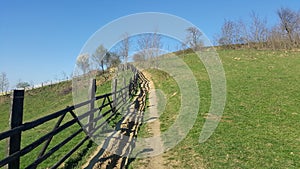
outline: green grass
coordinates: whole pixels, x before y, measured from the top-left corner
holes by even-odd
[[[72,95],[71,82],[64,82],[62,83],[32,90],[25,93],[24,106],[24,114],[23,121],[26,122],[34,120],[62,109],[73,104]],[[62,165],[62,168],[79,168],[85,161],[97,146],[93,143],[88,141],[83,145]],[[28,145],[51,130],[52,130],[58,119],[54,119],[35,128],[22,133],[22,142],[21,146],[24,147]],[[46,160],[37,167],[39,168],[46,168],[52,165],[65,155],[66,153],[85,137],[85,133],[81,133],[72,139],[72,141],[67,144],[52,155]],[[10,101],[9,97],[0,97],[1,100],[0,105],[0,131],[4,131],[8,129],[10,105]],[[81,127],[77,124],[74,125],[53,137],[53,138],[48,148],[48,150],[76,131]],[[25,167],[34,161],[39,153],[43,145],[43,144],[29,153],[21,157],[21,168]],[[104,94],[110,91],[110,81],[98,85],[96,95]],[[7,153],[7,140],[2,140],[0,143],[0,157],[1,159],[5,157]],[[63,124],[72,118],[71,114],[67,114],[61,125]]]
[[[227,98],[225,110],[221,121],[214,133],[206,142],[201,144],[198,142],[201,129],[205,121],[205,116],[209,110],[211,95],[210,82],[204,66],[194,54],[187,54],[181,56],[193,72],[198,82],[201,104],[196,122],[185,139],[172,149],[163,154],[166,164],[174,168],[199,168],[203,166],[207,168],[300,168],[300,114],[299,110],[300,94],[300,74],[299,70],[300,60],[300,52],[241,50],[219,50],[218,52],[224,66],[227,82]],[[24,121],[30,121],[54,112],[72,104],[72,94],[63,92],[71,84],[60,84],[60,86],[47,87],[27,92],[25,97],[24,116]],[[173,78],[162,72],[155,70],[148,70],[151,74],[156,87],[164,92],[166,99],[166,105],[165,110],[160,117],[162,131],[167,130],[173,123],[179,110],[180,96],[177,85]],[[79,168],[95,147],[95,144],[86,143],[80,150],[65,163],[65,168]],[[52,121],[25,133],[22,142],[22,147],[29,144],[32,140],[37,138],[52,129],[55,121]],[[10,98],[0,97],[0,131],[8,130],[8,123],[10,104]],[[73,139],[74,143],[68,145],[39,166],[39,168],[46,168],[64,154],[85,135],[83,134]],[[35,160],[39,148],[22,158],[22,168],[31,161]],[[55,137],[50,147],[77,129],[75,126]],[[6,139],[0,142],[0,159],[6,155]],[[111,90],[109,81],[98,88],[97,94]],[[72,118],[67,116],[66,120]]]
[[[165,111],[161,114],[160,115],[159,120],[163,122],[160,127],[162,132],[166,131],[174,122],[176,120],[180,106],[180,92],[175,80],[165,72],[157,70],[158,69],[149,69],[148,71],[153,77],[153,82],[155,86],[155,89],[163,91],[163,96],[167,98],[167,101],[165,107]],[[163,99],[162,97],[158,97],[161,95],[157,95],[157,99],[157,103],[159,103],[158,108],[161,108],[165,106],[161,105],[159,105],[164,103]],[[162,112],[161,110],[158,110],[158,112]]]
[[[222,50],[218,52],[224,66],[227,82],[227,101],[223,117],[218,127],[215,132],[206,142],[201,144],[198,142],[201,129],[205,119],[205,115],[209,109],[211,96],[210,83],[208,76],[202,63],[194,54],[189,54],[180,57],[188,64],[198,81],[201,102],[201,106],[199,112],[196,122],[185,139],[172,149],[164,154],[167,163],[175,168],[199,168],[199,166],[204,166],[204,168],[300,168],[300,114],[299,110],[300,86],[299,88],[300,76],[299,67],[300,63],[299,52],[271,51],[241,50]],[[169,127],[172,122],[172,116],[176,118],[176,107],[173,111],[173,106],[178,104],[178,100],[170,98],[170,94],[167,94],[167,104],[166,109],[160,118],[162,131]],[[166,93],[172,93],[170,88],[176,89],[176,83],[168,78],[160,72],[156,71],[151,71],[155,85]]]

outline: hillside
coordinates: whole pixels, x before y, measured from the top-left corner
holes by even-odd
[[[211,96],[210,83],[205,67],[194,53],[186,53],[180,56],[191,69],[198,82],[201,102],[199,113],[197,117],[196,122],[185,139],[174,148],[163,154],[166,168],[196,168],[200,166],[204,168],[298,168],[300,164],[300,122],[299,104],[300,92],[300,74],[299,70],[300,60],[300,52],[294,51],[260,51],[249,49],[239,50],[218,50],[221,59],[225,70],[227,81],[227,98],[225,110],[220,123],[214,134],[204,143],[199,143],[199,136],[209,108]],[[71,81],[26,92],[24,111],[24,121],[29,121],[64,108],[72,103]],[[168,98],[165,110],[160,117],[161,128],[162,132],[172,125],[176,116],[179,107],[180,97],[176,83],[171,77],[160,71],[151,69],[150,73],[156,89],[162,90]],[[10,100],[8,97],[0,97],[0,132],[8,128],[8,124]],[[65,167],[73,168],[89,154],[96,145],[88,143],[76,155],[66,162]],[[25,146],[31,138],[43,133],[44,130],[52,129],[53,125],[45,124],[44,128],[38,128],[33,132],[26,134],[21,146]],[[98,89],[97,94],[110,90],[110,82],[101,85]],[[57,153],[39,167],[44,168],[62,154]],[[5,141],[1,141],[0,146],[0,159],[6,154]],[[22,159],[24,165],[33,158],[26,155]],[[130,168],[139,168],[139,159],[131,164]],[[144,135],[147,128],[142,126],[142,131]],[[84,135],[80,135],[74,142],[78,141]],[[61,151],[66,151],[67,147]]]
[[[300,81],[300,72],[298,71],[300,63],[300,52],[292,51],[260,51],[248,49],[243,49],[239,50],[218,50],[221,59],[225,70],[227,82],[227,99],[224,113],[218,127],[210,138],[205,142],[201,144],[198,142],[200,133],[208,112],[210,104],[211,95],[209,78],[203,65],[196,55],[191,53],[180,56],[190,67],[198,81],[201,103],[199,112],[196,122],[185,139],[175,147],[169,151],[163,154],[164,162],[164,168],[209,168],[296,168],[300,167],[300,143],[299,139],[300,133],[300,120],[299,107],[300,89],[299,85]],[[160,117],[161,129],[163,132],[173,124],[179,110],[180,94],[177,86],[173,78],[160,71],[152,69],[150,70],[156,89],[162,90],[167,98],[166,108]],[[142,161],[137,161],[133,163],[132,168],[139,168],[140,165],[144,165]]]
[[[299,107],[300,89],[299,85],[300,79],[300,73],[298,70],[300,63],[299,56],[300,52],[280,51],[268,51],[242,50],[240,51],[219,51],[225,69],[227,81],[227,101],[223,118],[223,122],[219,126],[215,134],[204,146],[201,151],[208,164],[213,168],[224,168],[224,166],[239,168],[244,168],[248,167],[255,168],[297,168],[300,164],[300,148],[299,135],[300,121]]]
[[[34,120],[44,116],[48,115],[72,105],[73,105],[72,92],[72,81],[66,81],[60,83],[31,90],[25,92],[24,105],[24,114],[23,121],[26,122]],[[38,127],[28,131],[25,131],[22,136],[22,147],[24,147],[30,143],[34,140],[44,135],[46,131],[52,130],[57,120],[52,120]],[[8,129],[9,122],[10,102],[10,96],[1,96],[0,99],[0,132],[4,131]],[[52,165],[83,138],[84,138],[84,133],[81,133],[65,146],[40,165],[38,168],[46,168],[47,166]],[[65,168],[71,167],[72,168],[82,161],[84,162],[85,155],[92,152],[90,149],[95,147],[95,144],[92,144],[92,142],[88,142],[76,153],[72,155],[70,159],[65,162]],[[39,146],[31,152],[22,157],[21,158],[21,168],[23,168],[35,160],[42,147],[43,146]],[[78,125],[74,125],[65,131],[57,135],[53,140],[49,148],[60,142],[64,138],[69,135],[81,127]],[[104,78],[98,78],[98,89],[96,95],[104,94],[110,90],[110,81],[104,82]],[[0,158],[2,159],[7,153],[6,140],[2,140],[0,143]],[[72,119],[71,115],[67,115],[63,121],[63,122]]]

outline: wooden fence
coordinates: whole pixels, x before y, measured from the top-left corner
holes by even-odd
[[[91,92],[90,99],[81,103],[71,106],[66,107],[66,108],[33,121],[23,123],[23,110],[24,90],[14,90],[12,96],[12,106],[10,114],[10,129],[1,133],[0,134],[0,141],[8,138],[8,156],[0,160],[0,167],[8,165],[8,169],[20,169],[20,158],[33,150],[42,144],[44,144],[40,152],[35,161],[25,168],[35,168],[55,152],[69,142],[76,136],[82,132],[88,133],[84,138],[52,166],[49,168],[57,168],[88,140],[90,140],[90,136],[109,120],[115,116],[117,111],[127,102],[138,89],[139,73],[135,68],[134,73],[134,77],[132,77],[127,85],[120,89],[114,88],[113,92],[98,96],[95,96],[96,88],[96,80],[92,78],[90,88]],[[35,128],[53,119],[58,119],[52,130],[23,148],[21,146],[22,132]],[[81,127],[76,131],[59,143],[57,144],[47,151],[47,149],[53,137],[59,133],[75,124],[79,124]],[[86,112],[78,116],[75,115],[74,110],[84,106],[89,106],[90,109]],[[61,125],[62,122],[68,113],[74,118]],[[84,118],[88,118],[88,123],[84,125],[78,121]],[[101,102],[101,106],[95,108],[95,101]],[[97,122],[104,117],[106,121],[99,124]],[[101,116],[95,116],[97,113],[101,112]],[[109,107],[109,109],[103,112],[105,107]],[[115,79],[115,86],[118,84],[117,80]]]

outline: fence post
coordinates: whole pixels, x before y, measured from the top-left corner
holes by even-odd
[[[23,117],[23,112],[24,94],[24,90],[14,90],[12,96],[11,108],[10,117],[10,129],[12,129],[22,125]],[[15,134],[10,136],[9,138],[8,147],[8,155],[12,155],[14,153],[20,150],[21,144],[21,132],[19,132]],[[20,167],[20,157],[18,157],[13,160],[14,161],[9,162],[8,167],[8,169],[19,169]]]
[[[124,86],[124,91],[123,96],[124,94],[123,98],[123,101],[126,102],[127,94],[127,89],[125,88],[126,86],[126,80],[124,76],[123,79],[123,86],[124,84],[123,88]]]
[[[135,72],[133,82],[133,89],[136,93],[137,85],[138,75],[136,71]]]
[[[113,102],[114,114],[116,109],[117,103],[117,79],[114,79],[113,94]]]
[[[129,97],[133,96],[132,95],[132,77],[130,77],[129,82]]]
[[[95,100],[96,84],[96,79],[91,79],[90,84],[89,92],[90,92],[89,94],[91,102],[90,105],[89,110],[90,108],[90,114],[88,124],[89,124],[88,128],[88,132],[92,132],[93,128],[94,113],[93,111],[95,106],[94,105]]]

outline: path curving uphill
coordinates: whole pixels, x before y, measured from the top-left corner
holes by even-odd
[[[140,85],[136,94],[132,102],[125,108],[127,109],[125,114],[118,124],[117,123],[116,128],[104,142],[93,155],[91,159],[82,168],[104,169],[109,168],[117,168],[115,169],[125,168],[128,164],[129,160],[129,156],[133,149],[135,145],[135,140],[137,136],[138,130],[142,123],[144,112],[146,104],[146,100],[147,94],[149,90],[149,80],[145,78],[144,73],[138,72],[139,84]],[[105,147],[105,149],[102,148]]]

